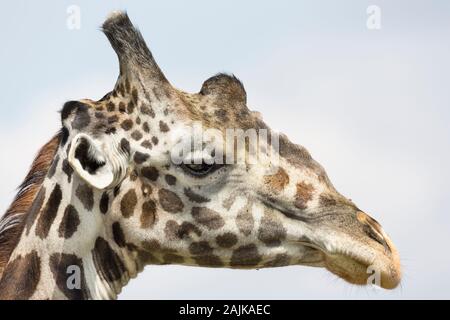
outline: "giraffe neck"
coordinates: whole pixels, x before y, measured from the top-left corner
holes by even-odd
[[[127,246],[120,241],[120,234],[114,234],[113,220],[107,212],[114,197],[114,190],[103,192],[97,191],[87,185],[71,171],[63,152],[59,151],[55,156],[52,164],[25,218],[22,234],[7,264],[0,281],[0,299],[110,299],[115,299],[124,285],[142,269],[142,265],[137,258],[137,254],[131,246]]]

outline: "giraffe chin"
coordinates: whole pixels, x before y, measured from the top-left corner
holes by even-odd
[[[374,285],[386,289],[394,289],[401,283],[401,272],[399,256],[397,251],[389,240],[391,251],[387,252],[378,249],[363,247],[350,251],[347,250],[335,253],[330,253],[324,252],[324,264],[326,269],[349,283],[362,286],[367,285]]]

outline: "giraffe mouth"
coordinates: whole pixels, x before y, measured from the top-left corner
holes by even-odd
[[[398,253],[388,237],[387,241],[392,250],[390,251],[374,249],[360,244],[350,243],[339,248],[326,248],[325,246],[309,242],[300,242],[302,245],[310,247],[321,252],[323,257],[322,265],[329,271],[344,280],[352,284],[359,285],[377,286],[386,289],[393,289],[397,287],[401,280],[401,273]]]
[[[295,241],[299,244],[317,251],[321,253],[321,261],[314,261],[314,263],[307,263],[303,262],[300,264],[324,267],[329,271],[346,281],[352,284],[361,285],[374,285],[386,289],[393,289],[397,287],[401,280],[401,271],[399,255],[395,247],[390,239],[383,231],[379,224],[374,228],[372,222],[370,230],[366,230],[366,236],[375,243],[371,244],[357,239],[353,239],[346,234],[329,230],[322,233],[321,239],[308,239]],[[331,213],[322,215],[312,218],[301,216],[284,208],[280,208],[269,202],[268,206],[280,212],[289,218],[308,224],[317,222],[327,216],[333,215]],[[370,218],[366,214],[362,213],[364,217],[363,222]],[[336,239],[331,239],[329,234],[335,234]],[[361,216],[357,219],[361,220]]]

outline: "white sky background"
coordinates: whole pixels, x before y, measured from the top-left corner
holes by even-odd
[[[448,249],[450,238],[450,125],[450,2],[446,1],[261,1],[215,1],[144,1],[10,1],[2,3],[0,66],[0,136],[2,155],[0,159],[0,211],[4,213],[36,152],[60,127],[58,111],[66,100],[85,98],[99,99],[112,88],[118,74],[118,64],[114,53],[98,28],[111,9],[126,9],[134,23],[138,25],[162,69],[173,85],[188,91],[198,91],[203,81],[219,71],[233,72],[243,81],[247,91],[250,109],[261,111],[268,125],[287,134],[292,140],[305,146],[325,168],[337,189],[380,222],[399,249],[404,269],[404,280],[400,289],[389,291],[361,288],[349,285],[322,269],[295,267],[248,271],[171,266],[150,266],[125,288],[120,298],[155,299],[260,299],[357,298],[368,299],[391,298],[450,298],[450,260]],[[69,30],[66,26],[66,8],[74,3],[81,8],[81,30]],[[381,30],[366,29],[367,7],[373,3],[381,8]]]

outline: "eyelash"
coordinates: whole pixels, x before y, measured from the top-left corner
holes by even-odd
[[[202,164],[181,164],[181,168],[187,173],[192,176],[197,177],[204,177],[216,171],[222,167],[223,167],[223,164],[218,164],[214,163],[212,164],[208,164],[204,162],[200,163]],[[196,167],[198,167],[198,171],[197,169]]]

